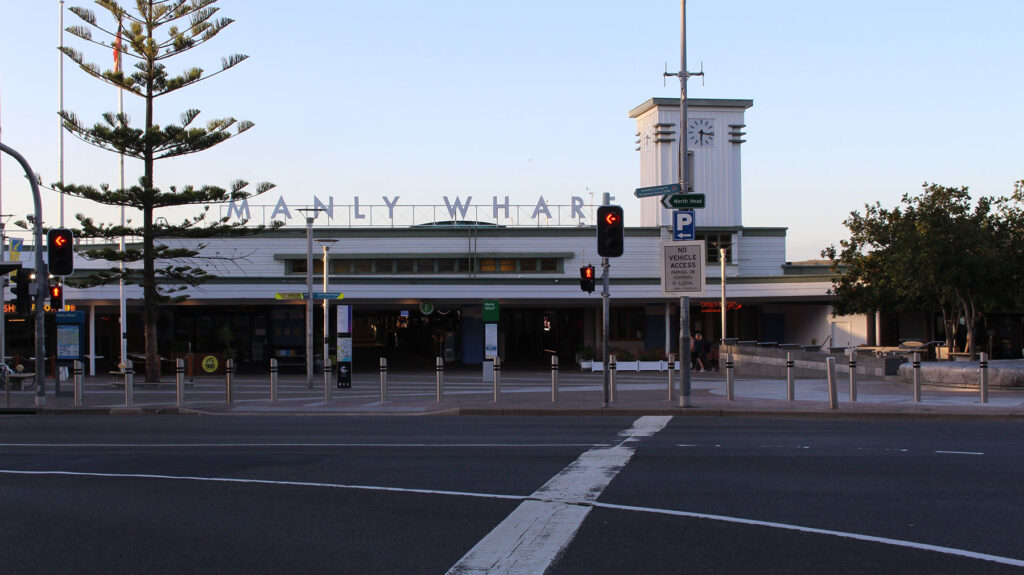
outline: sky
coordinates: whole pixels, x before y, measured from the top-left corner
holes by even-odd
[[[442,196],[510,197],[512,204],[534,205],[540,195],[553,204],[568,204],[571,196],[609,193],[625,208],[627,225],[639,225],[639,162],[630,110],[652,97],[679,97],[679,81],[661,75],[679,69],[680,4],[679,0],[520,0],[516,2],[378,0],[286,3],[257,0],[220,0],[221,15],[236,20],[212,41],[167,63],[216,70],[222,57],[239,52],[251,57],[236,68],[157,101],[158,121],[173,122],[187,108],[199,108],[203,121],[228,116],[255,122],[253,129],[204,153],[158,163],[158,187],[270,181],[278,187],[251,204],[311,204],[313,195],[345,204],[399,194],[402,204],[443,204]],[[707,73],[689,81],[689,98],[752,99],[742,151],[743,225],[788,228],[787,260],[816,259],[822,249],[846,237],[843,219],[869,202],[894,207],[904,194],[916,194],[925,182],[970,187],[973,195],[1007,195],[1024,175],[1021,140],[1024,118],[1018,103],[1024,87],[1024,61],[1018,35],[1024,11],[1022,0],[929,1],[689,0],[686,13],[688,69]],[[0,139],[23,154],[46,185],[59,181],[59,1],[0,2]],[[65,61],[63,105],[89,125],[117,107],[116,92]],[[117,184],[118,158],[67,135],[64,146],[64,180],[72,184]],[[31,193],[19,166],[6,155],[1,164],[0,212],[8,226],[32,211]],[[76,213],[95,215],[99,221],[116,221],[113,210],[70,198],[64,203],[64,224],[74,226]],[[111,53],[65,33],[63,40],[106,69],[112,66]],[[59,194],[43,190],[45,225],[61,224]],[[67,0],[64,27],[81,23],[67,8],[93,5]],[[140,103],[126,96],[125,112],[141,120]],[[136,182],[142,167],[129,160],[128,183]]]

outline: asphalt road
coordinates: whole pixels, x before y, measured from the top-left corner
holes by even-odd
[[[1024,566],[1024,487],[1024,429],[1012,422],[592,417],[0,416],[0,570],[7,573],[102,572],[149,573],[446,573],[930,573],[1018,573]]]

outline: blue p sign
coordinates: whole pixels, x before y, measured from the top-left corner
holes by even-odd
[[[695,214],[693,210],[675,210],[673,213],[673,241],[695,240],[695,229],[694,218]]]

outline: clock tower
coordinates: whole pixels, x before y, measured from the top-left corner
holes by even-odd
[[[690,192],[705,195],[705,208],[696,210],[696,225],[704,227],[742,227],[740,146],[744,142],[745,110],[753,106],[753,100],[705,99],[687,99],[687,125],[685,130],[679,130],[680,112],[679,98],[654,98],[633,109],[628,116],[636,121],[637,149],[640,153],[641,173],[639,188],[678,183],[679,137],[686,137],[689,158]],[[663,208],[660,197],[641,198],[641,227],[671,226],[671,210]]]

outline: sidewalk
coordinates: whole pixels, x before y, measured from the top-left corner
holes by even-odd
[[[620,415],[665,414],[691,416],[879,417],[1024,418],[1024,390],[990,389],[988,403],[981,403],[979,388],[922,387],[921,402],[914,402],[912,385],[887,381],[857,381],[857,402],[849,401],[849,379],[837,379],[838,409],[830,409],[826,379],[796,380],[795,401],[787,401],[785,380],[736,378],[734,400],[727,400],[725,376],[719,373],[692,373],[690,407],[681,408],[678,396],[678,372],[675,379],[676,390],[669,400],[667,372],[618,372],[615,398],[605,406],[602,373],[566,371],[558,373],[557,401],[553,401],[550,371],[504,372],[498,401],[494,401],[494,386],[481,381],[480,374],[463,371],[445,374],[443,396],[438,402],[435,372],[389,373],[387,398],[381,402],[380,374],[357,374],[350,389],[331,388],[331,399],[325,401],[322,376],[314,379],[312,390],[307,387],[304,376],[289,375],[280,377],[277,402],[271,401],[269,376],[237,375],[232,382],[232,401],[228,403],[225,377],[204,377],[186,385],[183,405],[178,408],[173,375],[159,385],[136,383],[130,408],[126,406],[123,382],[112,382],[109,377],[86,377],[81,408],[73,405],[71,382],[61,382],[61,397],[53,397],[53,380],[49,381],[44,405],[37,408],[35,390],[10,391],[10,407],[6,407],[6,398],[0,390],[0,415],[8,413],[160,413],[398,415]]]

